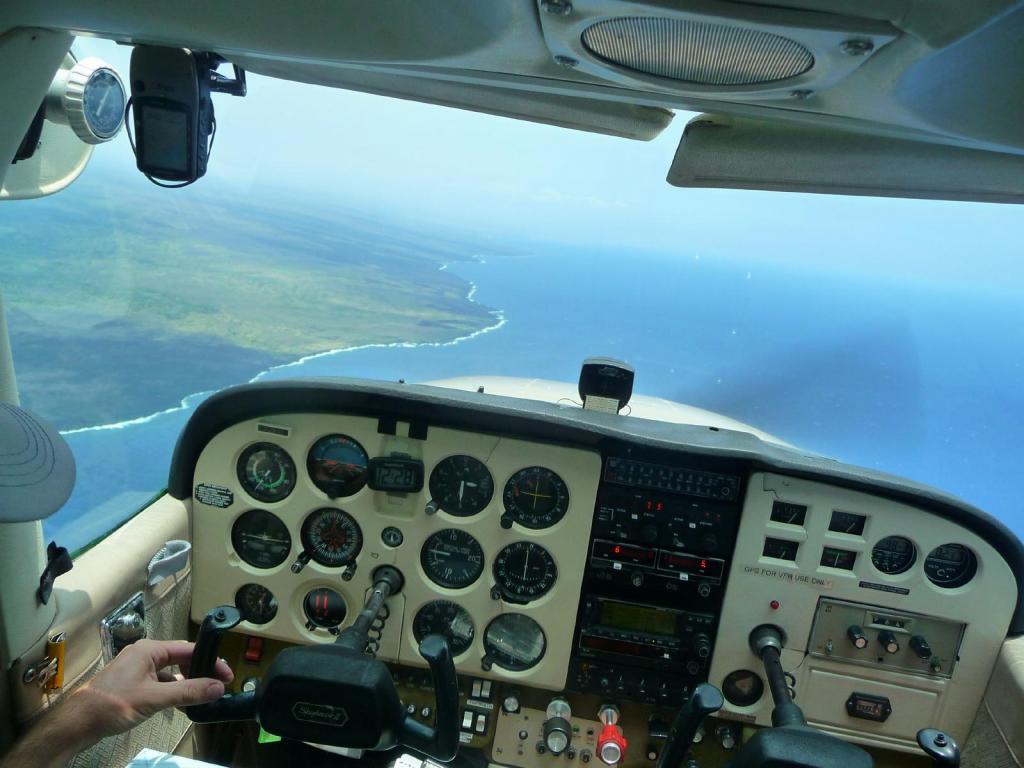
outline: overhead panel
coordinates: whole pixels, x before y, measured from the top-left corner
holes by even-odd
[[[893,27],[876,21],[802,11],[711,2],[688,3],[669,7],[662,3],[621,2],[610,0],[580,0],[574,3],[538,0],[544,38],[553,56],[564,65],[620,85],[683,95],[727,98],[731,100],[804,99],[839,82],[861,66],[899,34]]]

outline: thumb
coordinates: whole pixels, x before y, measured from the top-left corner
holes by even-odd
[[[210,678],[194,678],[161,683],[155,686],[154,704],[161,709],[194,705],[206,703],[217,699],[225,694],[225,686],[221,681]]]

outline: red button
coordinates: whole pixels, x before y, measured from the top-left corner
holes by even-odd
[[[780,608],[781,604],[778,600],[772,600],[770,603],[770,608],[773,610],[777,610]]]
[[[263,647],[263,638],[252,636],[248,636],[246,643],[246,647],[244,655],[245,661],[252,663],[259,663],[262,657]]]

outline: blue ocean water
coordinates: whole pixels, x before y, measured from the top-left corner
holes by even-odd
[[[346,376],[415,381],[466,375],[510,375],[575,381],[582,358],[599,354],[623,358],[637,367],[636,391],[715,410],[754,425],[806,449],[935,485],[988,510],[1024,537],[1024,515],[1016,489],[1018,447],[1024,437],[1024,370],[1018,352],[1024,348],[1024,305],[999,295],[852,277],[838,273],[648,254],[539,253],[452,264],[451,269],[475,284],[474,299],[496,309],[495,329],[452,345],[375,347],[327,354],[260,374],[261,380],[301,376]],[[176,436],[205,393],[188,397],[182,407],[132,423],[67,435],[78,462],[80,480],[67,507],[45,523],[45,533],[73,549],[106,532],[163,486]]]

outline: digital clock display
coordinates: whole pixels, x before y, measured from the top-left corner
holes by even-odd
[[[369,487],[374,490],[397,493],[414,493],[422,490],[424,479],[424,466],[422,462],[415,459],[400,457],[392,457],[384,458],[379,457],[369,460]]]

